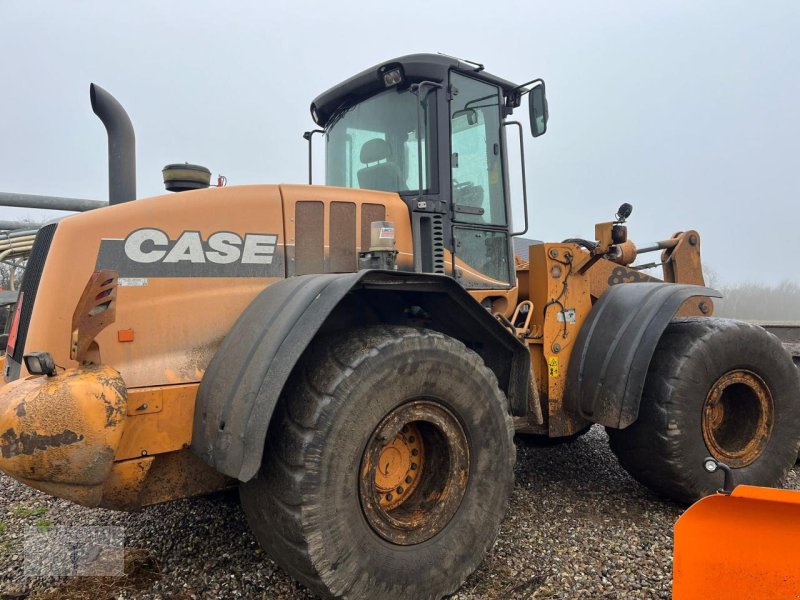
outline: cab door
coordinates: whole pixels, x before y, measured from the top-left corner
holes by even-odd
[[[454,72],[451,76],[450,126],[451,148],[452,237],[454,254],[453,275],[466,289],[501,289],[510,287],[512,280],[512,266],[509,248],[507,202],[503,177],[503,155],[501,123],[501,110],[502,96],[498,87]]]

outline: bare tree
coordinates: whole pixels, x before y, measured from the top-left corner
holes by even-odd
[[[800,322],[800,285],[789,281],[785,281],[775,286],[751,283],[743,283],[718,287],[723,294],[723,298],[715,301],[715,315],[723,317],[760,321],[780,321]]]

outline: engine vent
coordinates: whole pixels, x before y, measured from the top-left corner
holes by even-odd
[[[433,257],[433,273],[445,274],[444,241],[444,233],[443,216],[435,213],[432,217],[432,235]]]

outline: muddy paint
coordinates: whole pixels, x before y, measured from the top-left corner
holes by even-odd
[[[41,435],[34,433],[23,433],[18,435],[13,429],[7,429],[0,437],[0,452],[4,458],[9,458],[20,455],[29,455],[38,450],[43,451],[48,449],[76,443],[83,440],[83,436],[76,433],[70,430],[65,430],[61,433],[52,435]]]

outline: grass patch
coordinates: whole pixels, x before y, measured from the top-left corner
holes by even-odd
[[[45,532],[50,530],[54,526],[51,522],[45,519],[37,519],[35,526],[41,531]]]
[[[3,521],[0,521],[0,535],[2,535],[6,532],[7,528],[7,524]]]
[[[47,507],[27,507],[20,505],[12,507],[11,511],[14,516],[26,518],[30,517],[44,515],[47,511]]]

